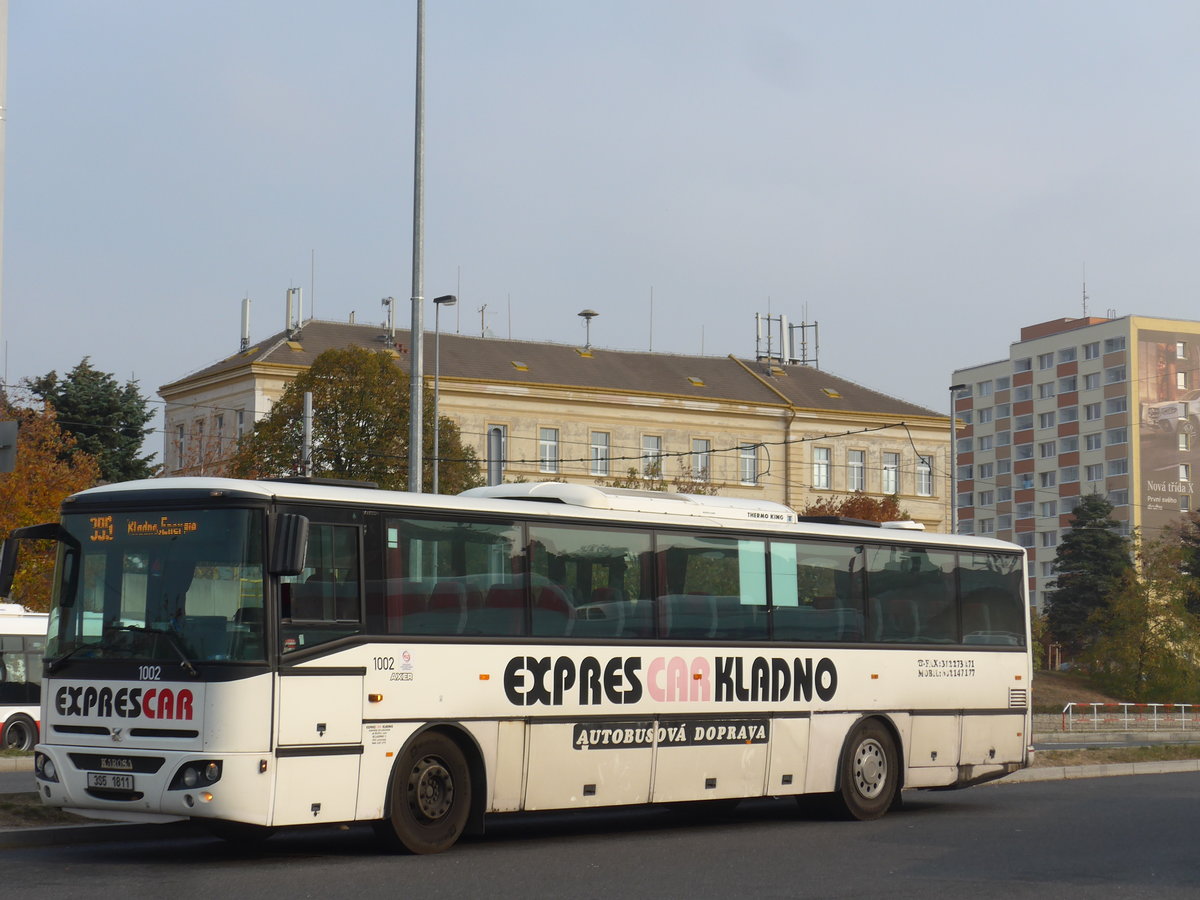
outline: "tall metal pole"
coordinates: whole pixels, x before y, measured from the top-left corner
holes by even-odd
[[[8,0],[0,0],[0,353],[3,363],[0,373],[7,379],[7,347],[5,333],[3,329],[3,307],[2,296],[3,274],[3,230],[6,152],[7,82],[7,64]]]
[[[412,277],[412,320],[410,337],[411,353],[410,418],[408,491],[422,493],[423,454],[423,160],[424,126],[423,120],[424,0],[417,0],[416,78],[413,216]]]
[[[956,482],[957,478],[956,421],[956,405],[957,393],[966,388],[967,384],[955,384],[950,386],[950,414],[949,418],[950,438],[950,446],[948,452],[949,471],[948,476],[948,493],[950,508],[950,534],[957,534],[957,511]]]

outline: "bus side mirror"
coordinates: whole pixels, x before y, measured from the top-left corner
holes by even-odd
[[[271,547],[270,574],[277,576],[299,576],[303,570],[306,558],[309,528],[309,519],[303,515],[283,513],[275,516],[273,540]]]
[[[42,524],[14,529],[3,543],[3,548],[0,552],[0,597],[6,598],[10,595],[17,565],[19,543],[21,539],[56,540],[78,548],[78,542],[57,523]]]

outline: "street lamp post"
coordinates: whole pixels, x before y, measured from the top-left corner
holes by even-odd
[[[961,383],[949,386],[950,396],[950,405],[949,426],[951,439],[949,453],[950,462],[948,476],[949,490],[948,494],[950,507],[950,534],[957,534],[957,508],[956,485],[957,454],[956,445],[956,400],[958,392],[966,389],[967,385]]]
[[[453,295],[444,295],[434,299],[435,313],[435,361],[433,403],[433,453],[431,479],[433,494],[439,493],[439,439],[440,435],[439,418],[440,344],[440,310],[442,306],[454,306],[457,302],[457,297]]]

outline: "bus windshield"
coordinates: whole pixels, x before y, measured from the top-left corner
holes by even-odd
[[[102,659],[170,661],[190,668],[192,663],[230,660],[255,661],[264,660],[263,513],[254,510],[224,509],[220,510],[151,510],[63,516],[63,527],[74,540],[62,540],[50,622],[47,655],[52,669],[71,660]]]

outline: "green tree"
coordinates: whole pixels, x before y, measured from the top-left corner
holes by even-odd
[[[1119,523],[1111,518],[1113,506],[1101,496],[1093,494],[1082,498],[1074,510],[1071,528],[1059,544],[1054,564],[1055,588],[1047,597],[1047,618],[1051,635],[1062,645],[1069,656],[1074,656],[1092,646],[1099,636],[1104,614],[1115,592],[1123,587],[1126,576],[1132,571],[1130,542],[1119,533]]]
[[[1181,556],[1180,563],[1181,569],[1188,577],[1185,602],[1188,611],[1194,615],[1200,615],[1200,511],[1192,513],[1181,522],[1177,530]]]
[[[150,477],[157,468],[152,462],[153,454],[140,455],[144,442],[153,429],[145,427],[153,416],[134,379],[120,385],[113,375],[98,370],[91,365],[87,356],[63,378],[54,370],[40,377],[25,380],[28,389],[55,408],[59,426],[74,437],[74,444],[67,454],[82,452],[94,458],[99,465],[101,480],[113,482]]]
[[[353,346],[321,353],[310,368],[292,381],[270,411],[241,442],[230,464],[231,473],[240,477],[282,477],[300,473],[302,464],[303,397],[307,391],[313,394],[312,453],[313,475],[374,482],[387,489],[406,490],[408,480],[409,378],[390,354]],[[463,444],[458,427],[444,415],[439,422],[439,488],[442,493],[455,493],[482,483],[475,451]],[[427,390],[424,405],[426,412],[424,435],[426,461],[433,457],[432,392]],[[431,490],[431,466],[425,465],[423,489]]]
[[[62,501],[71,494],[95,485],[99,476],[99,469],[95,459],[77,450],[73,437],[56,423],[53,407],[39,410],[16,406],[0,393],[0,419],[18,421],[16,466],[13,472],[0,474],[0,537],[6,537],[15,528],[57,521]],[[55,556],[55,545],[51,542],[24,542],[10,599],[32,610],[45,611],[49,608],[50,586]]]
[[[873,498],[859,491],[846,496],[823,496],[816,500],[812,501],[798,513],[802,516],[835,516],[876,522],[903,521],[910,519],[910,515],[900,504],[896,496],[890,494],[879,498]]]
[[[648,465],[645,474],[641,474],[636,467],[629,467],[624,476],[607,479],[595,479],[597,485],[620,489],[665,492],[672,491],[676,493],[705,496],[715,496],[718,492],[717,485],[706,479],[696,478],[688,465],[683,459],[679,459],[679,472],[668,482],[662,471],[662,459]]]
[[[1197,618],[1187,610],[1190,577],[1182,569],[1183,548],[1176,534],[1168,533],[1160,540],[1136,542],[1136,568],[1123,573],[1107,605],[1092,613],[1099,634],[1083,660],[1100,686],[1113,695],[1135,701],[1186,702],[1196,699],[1198,682],[1197,659]]]

